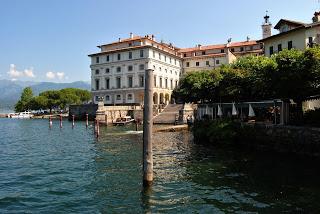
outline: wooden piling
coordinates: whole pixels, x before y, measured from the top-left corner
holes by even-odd
[[[153,181],[153,162],[152,141],[152,137],[153,115],[153,70],[148,68],[145,72],[145,85],[144,96],[143,125],[143,185],[146,187],[151,186]]]
[[[74,128],[75,124],[75,115],[72,115],[72,130]]]
[[[50,114],[49,119],[49,127],[51,130],[52,126],[52,116]]]
[[[60,128],[62,128],[62,115],[60,113]]]
[[[100,134],[100,126],[99,128],[100,124],[98,118],[97,121],[97,126],[96,137],[98,138]]]
[[[86,112],[86,128],[88,128],[88,114]]]

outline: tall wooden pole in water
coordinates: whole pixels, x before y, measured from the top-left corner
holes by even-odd
[[[153,179],[153,162],[152,141],[152,137],[153,115],[153,70],[148,68],[145,72],[145,82],[144,99],[143,122],[143,185],[146,187],[151,186]]]

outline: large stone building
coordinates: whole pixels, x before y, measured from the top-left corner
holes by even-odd
[[[263,33],[263,39],[258,42],[264,43],[264,51],[266,56],[270,56],[283,50],[284,49],[293,49],[304,50],[309,47],[311,47],[315,44],[320,43],[320,12],[316,12],[312,19],[312,23],[304,23],[285,19],[281,19],[275,26],[274,28],[279,31],[279,33],[271,36],[271,30],[272,26],[269,21],[269,16],[265,16],[265,23],[262,27]]]
[[[239,42],[231,42],[231,41],[226,44],[214,45],[210,45],[204,46],[198,45],[193,48],[184,48],[179,50],[183,59],[183,71],[184,73],[188,72],[206,70],[213,69],[218,67],[224,64],[230,64],[238,58],[243,56],[252,55],[259,55],[263,54],[262,47],[260,44],[255,41],[251,40],[247,37],[247,41]]]
[[[99,46],[100,52],[88,56],[91,57],[91,82],[94,99],[95,104],[99,97],[103,97],[106,105],[142,105],[144,96],[144,72],[147,67],[154,70],[154,95],[153,99],[155,104],[165,104],[171,101],[171,94],[174,88],[177,87],[181,75],[187,72],[213,69],[225,64],[229,64],[239,57],[251,54],[258,55],[262,55],[262,46],[258,43],[249,39],[243,42],[236,42],[232,43],[230,39],[227,44],[202,46],[198,45],[194,48],[178,48],[166,43],[157,41],[153,35],[139,36],[135,36],[131,33],[129,39],[120,39],[116,42],[111,43]]]
[[[130,38],[122,40],[112,43],[99,46],[101,52],[89,55],[91,58],[91,79],[92,91],[95,103],[98,97],[103,97],[106,105],[142,105],[144,96],[144,73],[147,66],[154,70],[154,104],[161,104],[168,103],[171,99],[171,95],[172,91],[178,84],[182,69],[182,60],[177,48],[170,44],[156,41],[153,35],[149,35],[143,37],[130,34]]]

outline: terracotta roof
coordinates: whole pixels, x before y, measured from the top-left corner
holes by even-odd
[[[256,45],[258,44],[256,40],[253,40],[249,41],[237,42],[233,42],[229,44],[229,47],[233,47],[246,46]]]
[[[104,44],[97,47],[106,46],[113,45],[119,43],[133,41],[139,40],[145,38],[145,37],[138,36],[134,36],[131,38],[122,39],[119,41],[113,42],[106,44]]]
[[[183,48],[178,51],[182,53],[197,51],[209,50],[216,49],[221,49],[226,48],[226,45],[224,44],[219,44],[217,45],[212,45],[202,46],[199,48],[200,47],[187,48]]]
[[[220,44],[216,45],[210,45],[197,47],[189,48],[183,48],[178,51],[181,53],[193,52],[198,51],[210,50],[219,49],[223,49],[227,47],[227,44]],[[228,47],[236,47],[245,46],[256,45],[258,44],[257,41],[253,40],[249,41],[235,42],[233,42],[228,45]]]

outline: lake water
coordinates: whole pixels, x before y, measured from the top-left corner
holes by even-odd
[[[133,127],[113,127],[101,128],[101,137],[97,140],[93,135],[92,127],[86,128],[84,123],[77,122],[75,128],[71,130],[71,123],[65,121],[61,130],[58,126],[58,121],[54,121],[53,129],[48,129],[48,120],[26,120],[0,119],[0,213],[174,213],[277,213],[281,212],[298,213],[304,212],[320,213],[320,180],[319,161],[312,159],[305,159],[293,156],[277,155],[233,148],[208,148],[193,144],[191,134],[186,132],[176,133],[158,133],[154,135],[154,166],[155,180],[152,189],[142,190],[142,139],[141,132],[133,132]]]

